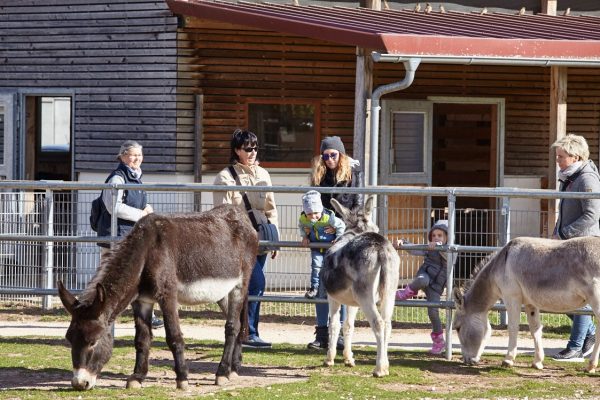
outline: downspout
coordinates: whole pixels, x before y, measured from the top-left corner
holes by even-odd
[[[369,165],[369,175],[368,186],[377,186],[379,149],[379,117],[381,108],[380,103],[380,98],[384,95],[389,93],[406,89],[413,83],[415,73],[421,61],[421,58],[411,58],[403,62],[406,72],[404,79],[401,81],[381,86],[375,89],[371,96],[371,127],[370,148],[371,146]]]

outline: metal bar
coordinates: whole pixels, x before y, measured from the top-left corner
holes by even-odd
[[[267,295],[263,296],[249,296],[248,301],[272,302],[281,303],[303,303],[310,304],[327,303],[328,299],[308,299],[302,296],[284,296]],[[58,289],[21,288],[10,288],[0,287],[0,295],[24,295],[47,296],[58,296]],[[396,306],[421,307],[434,307],[439,308],[456,309],[453,301],[447,301],[431,302],[423,300],[407,300],[405,301],[395,301]],[[541,310],[540,313],[553,314],[565,314],[565,313],[577,315],[594,315],[593,310],[583,309],[561,312],[557,312]],[[489,309],[491,311],[506,311],[506,306],[502,303],[497,303]],[[84,290],[74,290],[68,290],[76,296],[81,294]],[[525,308],[521,307],[521,312],[525,312]]]
[[[454,242],[456,219],[456,196],[452,193],[447,195],[448,201],[448,238],[447,242],[448,248],[452,248],[454,246]],[[448,252],[446,260],[447,264],[447,273],[446,298],[451,297],[453,290],[454,262],[456,255],[452,252]],[[446,359],[451,361],[452,355],[452,312],[451,308],[446,308]]]
[[[54,278],[53,279],[54,256],[54,242],[45,242],[43,258],[43,271],[44,281],[43,285],[47,290],[53,288],[53,284]],[[45,209],[46,225],[46,233],[49,237],[54,235],[54,192],[48,188],[45,193],[45,201],[46,205]],[[44,296],[42,299],[42,308],[46,310],[50,309],[52,305],[52,300],[51,296]]]

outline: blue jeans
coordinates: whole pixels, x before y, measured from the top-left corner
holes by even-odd
[[[566,348],[573,350],[581,350],[586,336],[594,335],[596,330],[595,326],[593,322],[592,316],[588,315],[573,315],[567,314],[568,317],[573,320],[573,324],[571,330],[569,341]],[[591,306],[587,305],[582,309],[591,310]]]
[[[322,266],[324,255],[319,249],[311,249],[311,275],[310,280],[311,288],[319,288],[319,274]]]
[[[316,318],[316,323],[318,327],[326,327],[330,324],[328,319],[329,315],[329,310],[328,303],[321,304],[321,303],[315,304]],[[346,318],[346,306],[342,304],[340,315],[340,321],[342,325]],[[317,298],[327,298],[327,295],[322,284],[319,287]]]
[[[264,268],[266,264],[268,254],[258,255],[256,262],[253,268],[249,283],[248,294],[255,296],[263,296],[266,284],[264,272]],[[248,305],[249,335],[249,340],[259,336],[258,329],[260,310],[260,302],[254,301],[250,301]]]

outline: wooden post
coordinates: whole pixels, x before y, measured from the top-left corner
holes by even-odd
[[[360,162],[365,185],[369,184],[366,171],[369,164],[369,160],[370,144],[369,140],[370,136],[369,112],[370,106],[370,98],[372,90],[372,76],[373,62],[369,52],[362,48],[357,48],[356,65],[355,90],[354,132],[353,147],[353,157]]]
[[[353,157],[360,162],[365,185],[369,185],[368,178],[368,171],[370,148],[370,97],[372,93],[373,83],[373,61],[370,54],[370,50],[357,47],[356,52],[355,100],[354,123]],[[360,0],[360,6],[366,8],[377,10],[381,10],[381,0]]]
[[[541,13],[543,14],[555,16],[557,15],[557,0],[542,0],[541,2],[541,6],[542,10]]]
[[[563,67],[551,66],[551,73],[550,104],[549,139],[549,145],[566,135],[567,107],[567,93],[568,71],[567,67]],[[555,157],[555,152],[552,150],[549,158],[548,189],[558,189],[557,172],[557,167]],[[552,234],[556,220],[556,213],[558,201],[550,200],[548,206],[548,234]]]

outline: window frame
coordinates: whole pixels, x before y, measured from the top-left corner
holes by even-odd
[[[381,133],[381,137],[382,149],[389,149],[383,152],[381,162],[382,164],[381,173],[382,182],[386,184],[401,184],[405,185],[410,184],[431,186],[431,164],[432,134],[433,102],[427,101],[385,100],[382,105],[383,111],[381,116],[383,129]],[[393,113],[420,113],[424,114],[423,138],[423,172],[399,172],[393,173],[392,163],[394,160],[392,142],[392,133]]]
[[[313,157],[319,153],[319,149],[321,138],[321,100],[317,99],[302,98],[294,99],[270,98],[248,98],[244,105],[244,111],[246,119],[246,124],[248,127],[250,118],[249,111],[250,105],[255,104],[289,105],[301,104],[314,106],[314,133],[313,154],[304,162],[274,161],[265,161],[260,158],[260,153],[257,155],[261,166],[271,168],[310,168]]]

